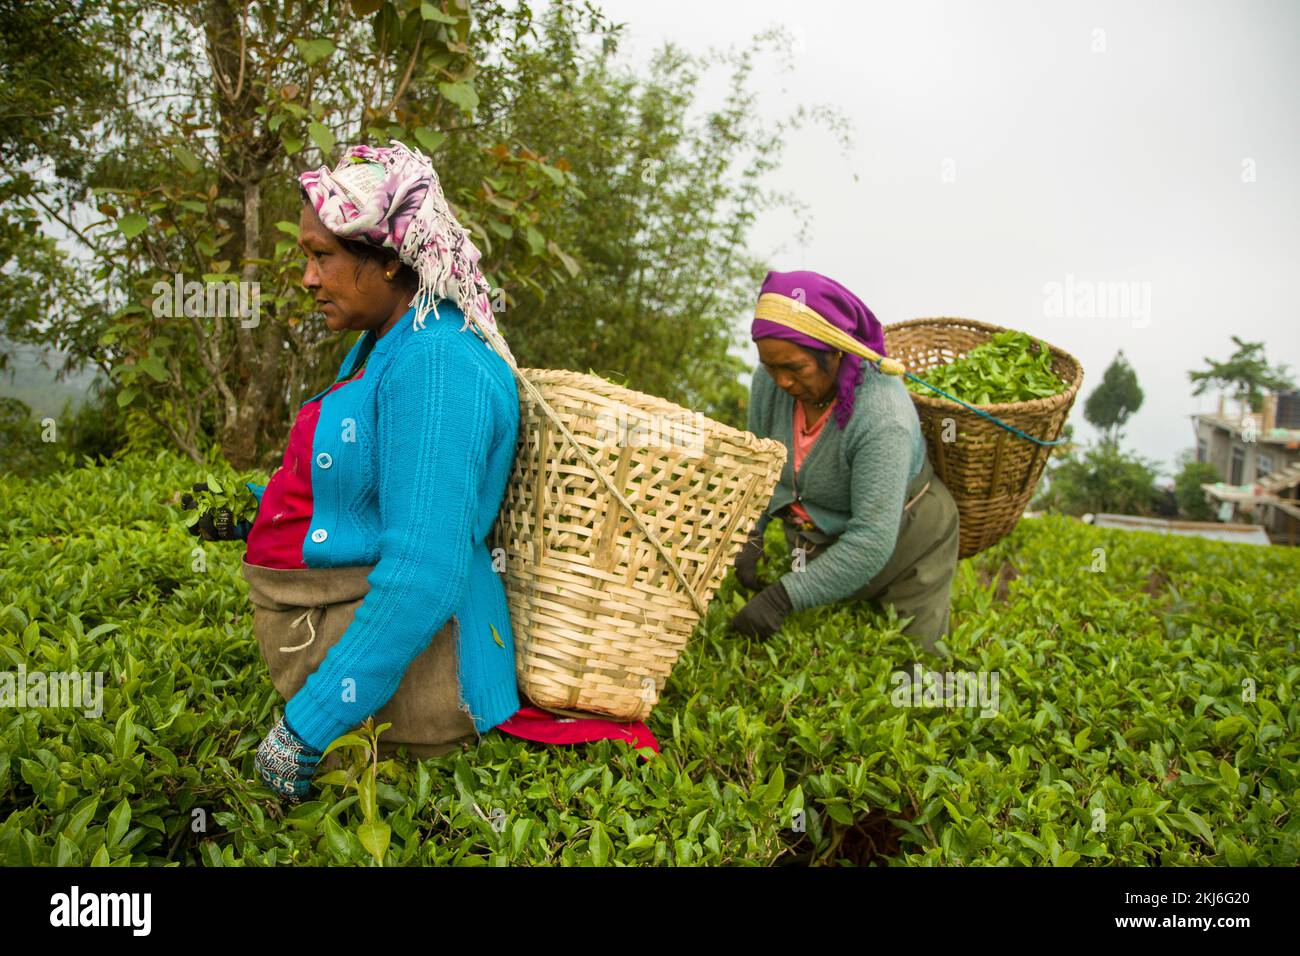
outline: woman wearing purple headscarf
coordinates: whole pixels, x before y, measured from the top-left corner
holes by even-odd
[[[893,606],[905,623],[903,630],[932,652],[949,627],[950,589],[958,554],[958,512],[952,497],[930,466],[915,409],[900,379],[827,342],[844,334],[871,352],[886,355],[881,324],[859,298],[838,282],[814,272],[770,272],[764,281],[751,331],[761,357],[751,384],[748,429],[756,435],[781,440],[789,451],[778,487],[735,564],[743,585],[758,590],[757,563],[763,552],[763,534],[772,517],[781,517],[794,568],[757,594],[731,621],[733,630],[763,639],[776,631],[789,612],[848,599]]]

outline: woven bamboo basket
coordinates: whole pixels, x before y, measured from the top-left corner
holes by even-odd
[[[723,425],[670,402],[576,372],[550,369],[519,369],[521,412],[518,449],[500,513],[488,547],[504,549],[507,562],[506,589],[515,641],[517,675],[521,691],[534,705],[569,716],[599,715],[625,721],[644,719],[655,705],[674,664],[778,482],[786,455],[784,444]]]
[[[1052,449],[1024,439],[959,405],[936,394],[909,392],[918,414],[932,464],[956,502],[960,517],[960,558],[969,557],[997,543],[1015,527],[1034,493]],[[924,380],[928,368],[955,361],[1005,328],[964,318],[918,318],[884,327],[887,354],[901,361],[909,372]],[[1084,376],[1080,363],[1067,353],[1049,344],[1053,371],[1068,386],[1055,396],[1023,402],[976,406],[1039,440],[1052,441],[1060,436]],[[943,441],[946,419],[954,423],[946,430],[951,441]]]

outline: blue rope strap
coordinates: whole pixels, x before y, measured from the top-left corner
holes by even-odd
[[[1067,440],[1064,436],[1052,441],[1046,441],[1027,434],[1019,429],[1000,420],[994,416],[955,397],[910,373],[904,373],[905,377],[936,392],[951,401],[1011,432],[1021,438],[1039,445],[1048,447],[1064,444]],[[870,363],[878,370],[878,363]]]

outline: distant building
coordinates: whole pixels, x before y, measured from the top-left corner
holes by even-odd
[[[1276,543],[1300,544],[1300,392],[1268,394],[1260,411],[1233,416],[1226,414],[1221,396],[1217,412],[1192,416],[1197,441],[1197,460],[1208,463],[1220,474],[1220,483],[1202,485],[1209,500],[1219,506],[1219,519],[1226,521],[1242,518],[1261,523]]]

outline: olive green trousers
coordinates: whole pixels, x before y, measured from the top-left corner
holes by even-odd
[[[959,516],[955,501],[927,460],[922,470],[908,488],[906,506],[901,516],[895,549],[884,567],[863,587],[845,600],[867,602],[881,610],[886,603],[894,607],[899,617],[911,617],[910,622],[904,626],[903,633],[917,639],[926,651],[933,653],[938,640],[948,633],[950,621],[951,587],[959,552]],[[805,561],[811,561],[839,538],[816,530],[797,529],[783,519],[783,527],[788,547],[792,550],[803,547]]]

